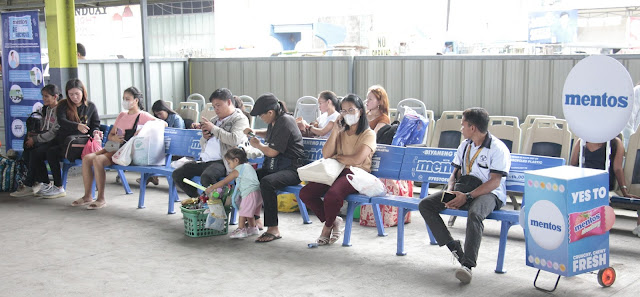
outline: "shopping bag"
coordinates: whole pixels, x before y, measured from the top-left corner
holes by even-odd
[[[345,175],[350,184],[360,193],[371,197],[376,196],[382,196],[386,195],[385,185],[375,176],[358,167],[352,166],[351,165],[350,169],[352,173]]]
[[[132,163],[135,165],[141,165],[145,166],[150,165],[154,166],[165,165],[164,140],[164,121],[149,121],[144,125],[137,135],[135,140],[129,140],[133,142],[132,159]]]
[[[85,158],[83,157],[88,154],[97,152],[103,149],[102,148],[100,141],[90,137],[83,149],[81,154],[81,158]]]
[[[417,114],[414,110],[409,107],[404,107],[405,111],[404,116],[398,127],[391,144],[395,146],[405,146],[411,144],[420,144],[423,142],[424,136],[427,131],[428,127],[428,119],[427,119],[421,115]]]
[[[300,180],[310,182],[314,182],[328,185],[332,185],[335,180],[340,174],[344,168],[344,164],[341,163],[334,159],[320,159],[304,166],[298,168],[297,171],[299,175]]]
[[[279,212],[294,212],[299,210],[299,208],[296,197],[294,194],[290,193],[285,193],[287,194],[281,194],[277,195],[278,209]]]
[[[385,185],[387,194],[408,197],[412,197],[413,193],[413,187],[411,181],[386,179],[380,179]],[[384,205],[379,205],[380,211],[382,217],[383,227],[390,227],[398,225],[398,208],[396,207]],[[370,205],[361,206],[360,215],[360,226],[370,226],[375,227],[376,223],[374,218],[372,206]],[[410,223],[411,219],[411,212],[407,212],[404,221],[406,223]]]
[[[135,136],[121,146],[112,157],[112,161],[116,164],[124,166],[127,166],[131,164],[132,160],[132,151],[133,143],[137,136]]]

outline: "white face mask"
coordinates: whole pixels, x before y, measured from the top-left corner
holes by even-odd
[[[123,100],[121,104],[122,108],[122,109],[127,110],[131,109],[131,105],[129,101],[125,100]]]
[[[345,123],[350,126],[355,124],[358,122],[359,118],[359,112],[354,113],[356,114],[348,114],[344,116]]]

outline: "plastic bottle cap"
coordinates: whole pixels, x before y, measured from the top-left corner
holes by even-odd
[[[215,198],[217,198],[221,195],[217,192],[213,192],[213,197]]]

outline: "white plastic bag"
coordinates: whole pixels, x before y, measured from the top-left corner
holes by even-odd
[[[135,165],[165,165],[164,140],[164,121],[150,121],[145,123],[133,142],[133,146],[132,163]]]
[[[297,169],[299,176],[300,180],[310,182],[314,182],[328,185],[332,185],[335,180],[340,174],[344,168],[344,164],[342,164],[336,160],[331,158],[329,159],[320,159],[313,162]]]
[[[124,166],[128,166],[131,164],[132,160],[132,153],[133,143],[137,136],[134,136],[121,146],[112,157],[112,161],[116,164]]]
[[[207,202],[208,206],[208,210],[209,214],[205,223],[205,228],[213,229],[218,231],[222,231],[224,229],[226,220],[227,220],[227,215],[220,199],[209,199]]]
[[[353,174],[347,174],[346,177],[349,182],[359,193],[372,197],[377,196],[385,196],[386,192],[385,185],[375,176],[358,167],[353,166],[349,167]]]
[[[170,164],[172,168],[176,169],[188,163],[196,161],[193,158],[189,157],[183,157],[179,159],[171,162]]]

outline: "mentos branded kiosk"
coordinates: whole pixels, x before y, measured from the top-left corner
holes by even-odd
[[[609,265],[609,232],[615,221],[615,214],[609,204],[609,171],[581,168],[583,143],[581,147],[579,167],[564,166],[525,172],[525,187],[524,191],[526,199],[525,216],[526,265],[539,269],[533,284],[536,288],[545,291],[552,291],[556,289],[560,276],[571,276],[599,269],[598,280],[601,285],[607,287],[612,285],[615,280],[615,271]],[[607,56],[591,56],[582,60],[571,70],[565,82],[562,100],[564,115],[572,131],[584,141],[595,143],[607,143],[606,157],[610,154],[609,141],[618,135],[629,119],[633,106],[633,83],[626,69],[616,60]],[[555,286],[550,290],[541,288],[535,285],[541,270],[559,274]],[[609,166],[607,158],[605,169]]]

